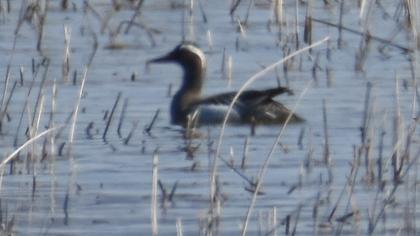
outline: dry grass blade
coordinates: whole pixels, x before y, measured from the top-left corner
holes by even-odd
[[[123,125],[124,119],[125,121],[125,116],[128,105],[128,99],[127,97],[124,101],[123,106],[122,104],[122,109],[119,121],[117,131],[117,135],[118,133],[119,138],[122,138],[121,130]]]
[[[151,207],[151,220],[152,234],[153,236],[157,236],[158,234],[158,212],[157,214],[158,202],[157,194],[158,188],[158,168],[159,156],[157,148],[154,152],[153,157],[152,179],[152,186]]]
[[[311,1],[308,1],[308,5],[305,19],[304,36],[304,42],[308,44],[312,44],[312,18],[311,5]]]
[[[45,63],[45,68],[41,82],[39,86],[39,89],[34,108],[33,113],[31,125],[33,126],[35,121],[36,115],[38,111],[40,100],[43,95],[43,93],[46,82],[48,75],[49,68],[50,64],[50,59],[46,58],[45,57],[43,63]]]
[[[315,43],[290,54],[286,57],[274,63],[262,70],[255,74],[249,79],[246,82],[238,91],[232,101],[225,116],[221,129],[216,150],[213,162],[211,173],[211,186],[210,199],[214,199],[216,188],[215,190],[216,183],[215,185],[216,180],[217,166],[217,160],[220,154],[220,151],[223,140],[224,132],[228,119],[233,107],[240,95],[245,89],[259,78],[260,78],[267,73],[288,60],[293,57],[310,49],[311,48],[319,46],[329,40],[329,37],[327,37]]]
[[[369,224],[369,234],[373,233],[378,223],[382,217],[385,213],[387,206],[391,204],[394,198],[399,186],[401,186],[401,184],[394,184],[392,188],[388,192],[385,198],[382,203],[382,206],[377,215],[373,217],[373,219]],[[417,151],[416,155],[414,155],[414,157],[406,166],[400,177],[400,179],[402,179],[408,174],[410,170],[413,166],[417,166],[418,162],[420,159],[420,147]]]
[[[342,25],[340,24],[338,25],[324,20],[313,18],[312,17],[312,21],[316,22],[330,26],[339,28],[340,32],[342,30],[344,30],[348,32],[362,36],[365,36],[366,34],[365,32],[361,32]],[[370,39],[386,44],[401,50],[405,53],[409,53],[414,51],[414,50],[405,46],[395,43],[394,43],[389,40],[385,39],[372,35],[370,35]]]
[[[5,79],[3,92],[0,104],[0,111],[4,109],[3,108],[5,104],[6,96],[8,88],[8,86],[10,79],[10,64],[7,66]]]
[[[179,217],[176,222],[176,226],[177,236],[183,236],[183,228],[182,221]]]
[[[216,150],[211,169],[210,184],[210,199],[214,199],[216,192],[216,182],[217,164],[217,160],[220,154],[220,150],[222,143],[224,132],[229,116],[232,111],[233,106],[236,102],[243,91],[250,85],[259,78],[260,78],[267,73],[291,58],[310,49],[321,45],[330,39],[326,36],[325,38],[313,44],[301,49],[274,63],[262,70],[257,73],[245,82],[245,83],[238,91],[230,104],[227,112],[224,119],[220,132],[219,139]],[[243,233],[247,232],[246,231],[246,227],[244,227]],[[210,209],[215,209],[212,205]],[[255,192],[258,193],[258,187]],[[211,201],[211,202],[213,206],[213,201]]]
[[[144,130],[144,132],[148,134],[150,137],[151,135],[151,131],[153,127],[160,112],[160,109],[157,109],[153,117],[151,122],[149,124]]]
[[[38,36],[37,43],[37,50],[42,53],[42,47],[41,49],[44,32],[44,28],[49,8],[49,0],[46,0],[44,3],[43,10],[42,14],[39,14]]]
[[[4,168],[5,165],[10,161],[21,151],[29,145],[31,144],[40,138],[57,129],[62,128],[60,127],[55,127],[44,131],[37,135],[27,141],[12,153],[4,159],[3,160],[0,164],[0,169]]]
[[[88,67],[85,67],[82,82],[80,89],[78,98],[73,116],[72,126],[71,127],[69,137],[69,143],[72,144],[74,140],[74,136],[76,125],[77,118],[79,111],[80,104],[81,102],[81,98],[84,90],[85,84],[87,77]]]
[[[241,1],[242,0],[236,0],[232,5],[230,10],[230,14],[232,18],[234,13],[235,12],[239,5]]]
[[[70,27],[66,25],[64,27],[64,41],[65,47],[64,52],[64,56],[62,68],[62,73],[64,81],[67,82],[69,78],[70,64],[70,49],[71,31],[71,27]]]
[[[1,131],[2,123],[4,118],[7,114],[7,110],[10,103],[12,97],[14,93],[17,83],[17,81],[15,81],[10,92],[10,94],[6,100],[2,107],[0,107],[0,133]]]
[[[107,141],[106,137],[111,123],[117,107],[119,103],[120,99],[122,95],[122,92],[119,92],[113,106],[107,121],[105,129],[102,137],[104,142],[108,142]]]
[[[129,33],[130,29],[134,22],[136,18],[140,15],[141,11],[140,11],[142,6],[144,2],[144,0],[140,0],[137,4],[136,9],[135,7],[135,11],[130,20],[126,28],[124,33],[127,34]]]
[[[296,102],[295,105],[288,116],[277,137],[271,148],[270,152],[265,160],[263,165],[260,170],[257,179],[258,179],[257,183],[255,187],[255,191],[247,212],[247,214],[244,221],[242,230],[241,235],[244,236],[246,235],[248,223],[253,209],[255,205],[259,190],[261,186],[267,169],[272,156],[283,134],[285,129],[301,100],[311,85],[311,81],[309,81]]]

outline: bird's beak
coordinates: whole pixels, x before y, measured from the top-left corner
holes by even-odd
[[[146,63],[147,65],[153,63],[160,63],[169,62],[173,60],[173,58],[172,54],[168,54],[166,55],[165,55],[161,57],[156,58],[148,60]]]

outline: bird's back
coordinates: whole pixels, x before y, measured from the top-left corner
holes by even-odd
[[[292,93],[289,89],[282,87],[263,90],[252,90],[244,91],[239,97],[234,105],[228,120],[232,123],[272,124],[284,123],[291,112],[291,111],[284,106],[279,102],[273,100],[273,97],[283,93]],[[228,110],[229,106],[236,94],[236,92],[228,92],[202,99],[195,104],[194,108],[198,111],[199,123],[203,124],[220,123],[224,118]],[[305,120],[293,113],[289,122],[300,122]]]

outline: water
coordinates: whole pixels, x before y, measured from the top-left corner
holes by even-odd
[[[0,194],[3,214],[14,218],[13,232],[19,235],[147,235],[151,233],[150,219],[153,153],[159,151],[159,178],[168,192],[177,181],[177,187],[173,201],[167,208],[159,207],[159,235],[172,235],[176,234],[176,221],[180,220],[185,235],[199,235],[205,225],[209,204],[210,181],[209,171],[221,127],[200,128],[201,137],[193,140],[193,146],[199,146],[192,158],[187,155],[181,127],[169,125],[169,86],[173,94],[180,82],[180,69],[174,65],[153,65],[146,69],[145,61],[164,54],[180,43],[184,24],[185,35],[199,44],[208,57],[207,78],[204,95],[236,90],[259,70],[283,58],[283,44],[294,50],[294,43],[284,40],[293,36],[296,10],[294,1],[285,1],[285,20],[281,40],[275,25],[267,26],[272,14],[269,2],[257,1],[251,9],[244,35],[238,32],[237,18],[229,17],[229,3],[224,1],[201,1],[208,22],[204,22],[197,2],[194,9],[193,24],[184,23],[182,2],[146,1],[136,22],[140,22],[150,29],[158,30],[150,41],[144,29],[134,26],[128,34],[121,33],[112,38],[120,22],[129,20],[134,12],[126,6],[116,13],[109,2],[88,1],[102,19],[110,17],[102,33],[103,22],[90,10],[83,14],[83,4],[75,2],[76,10],[61,11],[58,1],[50,2],[41,51],[51,62],[43,89],[44,105],[39,131],[44,130],[49,120],[54,80],[57,86],[56,111],[53,118],[57,125],[65,124],[76,104],[84,67],[93,51],[94,36],[99,45],[88,72],[71,157],[67,156],[69,125],[65,127],[61,136],[56,140],[55,154],[41,161],[42,141],[32,147],[37,161],[34,167],[25,168],[26,152],[21,153],[12,175],[6,166]],[[392,182],[390,163],[396,98],[395,93],[396,76],[400,87],[399,101],[404,128],[410,124],[414,89],[407,53],[388,45],[383,55],[377,50],[382,44],[372,40],[363,72],[355,72],[355,57],[361,40],[360,36],[343,31],[343,48],[337,49],[338,30],[313,21],[313,42],[330,36],[330,42],[297,57],[289,69],[287,83],[281,66],[277,69],[282,82],[295,91],[295,96],[280,96],[279,101],[292,108],[303,90],[313,78],[313,68],[318,54],[317,77],[299,104],[296,112],[308,121],[303,125],[287,126],[274,153],[264,178],[263,195],[258,197],[249,225],[249,235],[268,232],[272,226],[269,214],[276,208],[278,224],[291,215],[291,228],[297,221],[297,235],[333,233],[341,226],[336,219],[350,212],[357,213],[344,224],[342,234],[366,234],[368,226],[368,212],[378,212],[387,191],[377,194],[377,187],[366,183],[364,166],[358,170],[350,207],[346,210],[350,190],[344,191],[343,199],[339,197],[350,174],[355,145],[360,146],[360,130],[363,120],[366,83],[372,82],[373,119],[372,154],[375,162],[378,155],[379,136],[384,128],[384,162],[388,163],[384,178]],[[42,59],[36,50],[36,24],[25,22],[17,34],[16,49],[12,50],[15,30],[19,15],[20,4],[13,2],[10,14],[3,11],[0,38],[0,74],[5,78],[7,64],[11,62],[10,88],[14,81],[20,81],[19,68],[24,68],[24,83],[17,86],[8,109],[10,120],[3,122],[0,146],[4,158],[15,149],[13,142],[32,77],[31,69],[32,59],[38,64]],[[250,180],[255,180],[280,130],[280,126],[257,127],[255,136],[250,137],[249,126],[227,127],[221,148],[221,157],[240,171]],[[246,189],[250,184],[225,163],[219,160],[218,176],[223,200],[219,229],[221,235],[239,234],[252,196]],[[417,221],[416,190],[408,184],[399,188],[403,194],[386,210],[387,222],[381,222],[375,232],[394,233],[404,226],[403,216],[411,215],[414,230]],[[368,23],[371,35],[389,39],[398,25],[392,18],[398,3],[382,2],[383,8],[373,4]],[[334,23],[338,21],[339,4],[333,1],[328,8],[320,1],[313,4],[312,17]],[[64,47],[63,25],[71,28],[70,82],[62,81],[62,66]],[[327,107],[328,133],[333,183],[327,183],[328,171],[323,163],[325,143],[322,108],[324,99]],[[343,21],[346,26],[361,31],[357,3],[345,3]],[[276,72],[270,72],[253,84],[252,88],[277,87]],[[29,97],[28,110],[33,112],[44,70],[42,66]],[[233,61],[231,82],[223,80],[222,61],[224,49]],[[104,142],[102,138],[107,122],[104,117],[109,113],[119,92],[122,96]],[[307,4],[299,4],[299,44],[303,47],[304,18]],[[409,47],[413,44],[409,31],[404,29],[395,37],[394,42]],[[121,130],[122,138],[117,135],[117,127],[125,98],[128,104]],[[249,136],[249,151],[245,169],[240,169],[244,143]],[[18,134],[20,146],[26,139],[24,133],[29,117],[25,109],[23,125]],[[150,134],[143,132],[159,108],[160,112]],[[244,19],[248,3],[242,2],[235,16]],[[411,146],[414,156],[417,151],[419,132],[415,130]],[[127,145],[123,142],[137,121],[138,125]],[[106,49],[113,40],[124,48],[117,50]],[[331,222],[327,220],[338,200],[338,208]],[[327,67],[332,73],[331,87],[327,87]],[[312,159],[310,172],[304,167],[309,155]],[[279,224],[277,234],[283,234],[286,226]],[[74,70],[77,70],[76,85],[72,83]],[[59,155],[59,147],[64,143],[64,152]],[[37,189],[32,193],[34,175]],[[313,214],[315,207],[319,215],[314,219]],[[303,130],[302,146],[298,141]],[[210,31],[212,46],[207,40]],[[327,58],[328,46],[332,59]],[[386,190],[392,189],[392,184],[388,184]]]

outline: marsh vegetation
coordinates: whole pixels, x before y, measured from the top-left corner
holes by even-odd
[[[0,0],[0,230],[2,235],[311,235],[418,234],[417,188],[420,152],[419,137],[419,93],[420,3],[413,0],[386,1],[302,0],[163,1],[121,0],[98,1]],[[205,52],[208,60],[205,94],[249,88],[265,88],[279,85],[291,88],[295,95],[279,97],[280,101],[307,119],[304,125],[255,126],[217,126],[184,129],[169,124],[168,108],[172,95],[180,84],[181,70],[175,66],[146,68],[146,60],[167,52],[183,40],[195,41]]]

